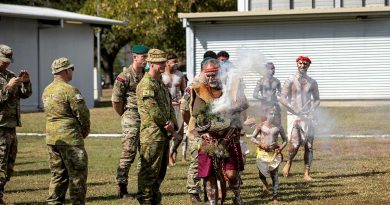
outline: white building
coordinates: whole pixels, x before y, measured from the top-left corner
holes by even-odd
[[[186,29],[187,61],[187,72],[190,79],[200,70],[200,63],[203,57],[203,53],[208,50],[219,51],[224,50],[230,53],[232,63],[237,62],[237,52],[240,48],[257,50],[264,54],[267,60],[274,62],[276,66],[276,76],[283,83],[287,77],[296,72],[295,58],[300,55],[308,55],[313,62],[309,70],[309,75],[318,81],[321,99],[336,100],[390,100],[390,9],[388,0],[243,0],[239,1],[238,12],[184,13],[179,14]],[[246,96],[251,98],[255,83],[261,77],[249,74],[244,77],[247,84]]]
[[[75,66],[75,70],[72,81],[70,83],[78,87],[85,98],[88,107],[93,107],[94,103],[93,89],[94,45],[94,27],[108,27],[112,25],[120,25],[124,22],[119,21],[48,8],[4,4],[0,4],[0,44],[6,44],[13,48],[14,56],[14,61],[9,68],[17,74],[21,69],[26,69],[29,71],[33,88],[33,93],[31,97],[22,101],[22,110],[27,111],[31,111],[38,110],[42,108],[41,96],[44,89],[53,79],[51,72],[51,64],[54,59],[62,56],[68,57]]]

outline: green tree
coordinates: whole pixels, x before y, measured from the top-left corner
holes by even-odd
[[[125,26],[113,26],[109,29],[102,29],[101,63],[102,68],[109,77],[111,84],[113,81],[113,65],[116,57],[121,48],[127,44],[143,44],[165,50],[171,50],[182,53],[185,49],[185,31],[177,15],[181,12],[197,12],[220,11],[231,11],[236,10],[236,0],[166,0],[162,1],[158,0],[99,0],[99,12],[101,17],[121,20],[125,22]],[[87,0],[81,10],[83,14],[96,15],[96,0]]]
[[[75,12],[79,11],[83,6],[85,1],[86,0],[0,0],[0,3],[12,4],[23,5],[33,6],[46,7],[58,9]]]

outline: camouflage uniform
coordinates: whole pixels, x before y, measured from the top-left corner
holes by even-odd
[[[7,181],[9,181],[12,175],[17,153],[17,140],[15,128],[17,126],[21,126],[20,115],[20,98],[24,99],[29,97],[32,93],[32,88],[30,82],[26,82],[13,89],[8,87],[7,85],[11,78],[17,77],[14,73],[8,70],[0,71],[0,199],[4,198],[3,197],[4,187]],[[0,45],[1,49],[6,48],[7,51],[9,51],[10,57],[3,56],[3,50],[1,50],[1,56],[0,61],[7,62],[12,62],[12,49],[4,45]]]
[[[174,110],[171,104],[171,98],[168,90],[161,80],[156,80],[148,73],[146,73],[137,88],[137,97],[138,107],[141,119],[140,140],[140,168],[138,176],[138,190],[137,197],[141,205],[142,204],[159,204],[162,197],[159,188],[165,176],[168,163],[169,145],[170,138],[164,127],[168,121],[172,121],[177,129],[177,124]]]
[[[16,77],[15,74],[7,70],[0,72],[0,198],[2,197],[5,184],[9,181],[13,172],[13,168],[15,163],[17,151],[17,140],[15,128],[17,126],[21,126],[20,115],[20,98],[24,99],[29,97],[32,93],[32,88],[30,82],[24,83],[16,89],[10,91],[6,86],[11,78]]]
[[[125,68],[123,72],[119,74],[115,81],[113,89],[112,98],[112,102],[125,102],[125,110],[122,116],[121,124],[124,135],[122,138],[122,151],[117,170],[117,175],[116,179],[118,184],[123,184],[127,186],[128,182],[128,174],[132,163],[134,162],[139,144],[139,140],[140,118],[137,107],[136,88],[138,84],[142,78],[144,74],[140,75],[137,75],[132,65],[128,68]]]
[[[201,138],[195,137],[188,132],[187,134],[188,136],[188,145],[190,156],[190,162],[189,167],[187,173],[187,183],[186,187],[189,194],[199,194],[200,189],[200,185],[199,184],[200,180],[197,176],[198,172],[198,148],[201,142]],[[194,82],[189,85],[185,91],[185,92],[181,100],[180,109],[182,111],[187,112],[191,111],[190,110],[189,106],[191,98],[190,92],[191,94],[191,86],[195,81],[196,83],[198,78],[194,78]]]
[[[84,139],[88,133],[90,128],[90,114],[85,102],[78,89],[69,84],[60,78],[55,78],[53,82],[46,87],[43,93],[42,98],[44,105],[46,117],[46,144],[48,145],[49,159],[49,166],[52,174],[50,182],[48,204],[63,204],[65,201],[65,196],[69,185],[70,197],[73,204],[85,204],[85,200],[87,188],[86,184],[88,171],[88,158],[87,153],[84,147]]]

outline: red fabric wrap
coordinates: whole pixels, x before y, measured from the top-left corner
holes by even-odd
[[[204,72],[217,72],[219,69],[219,67],[208,67],[204,69]]]
[[[312,63],[309,57],[305,56],[299,56],[296,60],[296,62],[301,61],[299,60],[305,61],[311,64]]]

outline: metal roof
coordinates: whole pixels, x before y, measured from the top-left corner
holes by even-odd
[[[22,5],[4,4],[0,4],[0,16],[16,17],[33,19],[50,20],[57,20],[72,21],[92,24],[99,25],[123,25],[125,22],[121,21],[105,18],[82,14],[71,12],[55,9],[43,7],[26,6]]]
[[[390,16],[390,6],[384,7],[370,7],[348,8],[337,8],[315,9],[303,9],[281,10],[260,10],[237,12],[238,11],[224,12],[214,12],[192,13],[179,13],[178,16],[179,18],[184,19],[191,22],[218,21],[250,20],[283,20],[304,19],[302,18],[310,19],[314,19],[327,18],[327,19],[343,17],[359,18],[376,17]]]

